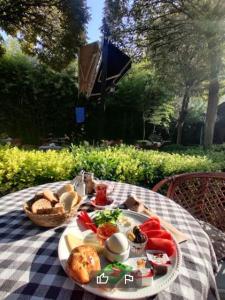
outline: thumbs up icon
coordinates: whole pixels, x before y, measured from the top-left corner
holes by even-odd
[[[102,275],[97,276],[97,284],[107,284],[109,279],[109,278],[107,275],[106,277],[104,273],[100,274]]]

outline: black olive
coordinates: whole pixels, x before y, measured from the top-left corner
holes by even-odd
[[[136,226],[133,228],[133,232],[135,236],[136,235],[140,233],[140,230],[138,226]]]
[[[146,235],[144,235],[140,232],[137,234],[136,234],[134,242],[137,243],[144,243],[146,239],[145,236]]]
[[[144,243],[146,239],[144,234],[143,236],[142,232],[141,234],[140,232],[140,237],[139,235],[141,243]]]

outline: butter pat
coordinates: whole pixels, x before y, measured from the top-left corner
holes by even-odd
[[[75,248],[81,245],[83,245],[83,240],[76,237],[72,234],[69,234],[65,236],[65,238],[66,244],[70,252]]]
[[[80,238],[77,238],[74,234],[70,234],[69,232],[69,234],[65,236],[65,238],[66,244],[70,252],[75,248],[82,245],[87,245],[92,247],[99,253],[101,253],[103,251],[103,247],[99,242],[96,235],[91,233],[87,235],[84,239]]]

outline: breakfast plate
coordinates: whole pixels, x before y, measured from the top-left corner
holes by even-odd
[[[162,276],[154,276],[153,282],[150,286],[134,287],[130,286],[130,288],[123,288],[105,289],[98,285],[92,281],[86,284],[82,284],[72,279],[74,282],[85,290],[96,295],[100,296],[104,298],[115,299],[137,299],[152,296],[157,294],[161,291],[167,288],[176,278],[178,276],[181,265],[181,252],[178,244],[173,238],[174,248],[175,250],[172,256],[170,256],[170,263],[168,267],[167,273]],[[71,234],[79,238],[85,238],[90,234],[91,230],[88,230],[81,225],[78,221],[78,217],[69,224],[62,234],[58,246],[58,256],[61,264],[64,270],[69,277],[69,273],[67,267],[67,262],[70,255],[70,250],[66,241],[67,236]],[[122,210],[123,216],[131,221],[132,225],[140,225],[147,221],[149,218],[142,214],[127,210]],[[132,268],[135,268],[138,259],[140,260],[141,258],[146,257],[145,253],[139,254],[130,253],[129,258],[123,263]],[[105,268],[109,263],[103,255],[100,255],[101,269]],[[94,212],[88,215],[94,218],[98,212]]]

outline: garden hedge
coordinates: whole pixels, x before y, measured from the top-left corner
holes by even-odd
[[[36,150],[23,150],[18,148],[0,147],[0,193],[1,195],[28,187],[49,182],[72,179],[81,169],[94,172],[95,176],[99,178],[125,182],[143,186],[151,188],[154,184],[163,178],[170,175],[186,172],[203,171],[219,171],[224,169],[225,161],[225,151],[204,153],[199,149],[199,156],[196,149],[194,154],[171,153],[145,150],[137,150],[131,146],[124,146],[112,148],[99,148],[72,146],[71,149],[59,151],[50,151],[44,152]]]

